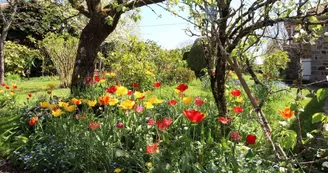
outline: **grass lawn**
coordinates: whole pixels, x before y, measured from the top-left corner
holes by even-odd
[[[58,77],[47,77],[49,76],[45,77],[32,78],[29,80],[26,79],[17,81],[11,81],[7,82],[10,87],[9,83],[10,84],[16,84],[18,87],[15,91],[17,98],[18,103],[22,103],[26,101],[27,95],[31,93],[34,97],[35,97],[46,94],[47,90],[48,89],[43,89],[43,87],[48,87],[49,84],[54,84],[56,85],[55,89],[51,92],[55,95],[62,97],[68,96],[70,92],[70,90],[66,88],[59,88],[60,81],[59,81]]]

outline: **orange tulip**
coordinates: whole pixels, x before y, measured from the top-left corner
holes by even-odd
[[[283,110],[279,110],[279,114],[280,113],[282,117],[287,119],[291,118],[294,112],[295,111],[291,111],[289,107],[287,107],[282,111]]]

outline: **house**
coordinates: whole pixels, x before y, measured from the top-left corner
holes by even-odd
[[[328,32],[328,26],[326,26],[320,38],[314,42],[316,44],[305,43],[301,44],[293,42],[291,38],[284,47],[287,51],[290,57],[290,61],[286,70],[286,80],[294,80],[298,78],[298,69],[299,61],[298,57],[301,57],[302,64],[302,68],[303,80],[312,81],[324,80],[328,74],[328,34],[325,32]],[[285,27],[287,31],[289,39],[295,35],[295,31],[296,25],[285,23]],[[324,9],[328,8],[328,3],[324,3],[317,10],[322,12]],[[317,18],[320,20],[327,20],[328,16],[322,16]],[[309,13],[314,10],[315,9],[310,9]]]

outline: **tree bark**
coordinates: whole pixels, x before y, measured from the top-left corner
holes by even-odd
[[[1,37],[0,39],[0,83],[4,83],[5,75],[4,77],[5,71],[5,64],[4,49],[4,44],[5,44],[3,39]]]
[[[214,76],[212,77],[211,78],[211,87],[214,98],[217,106],[219,110],[219,112],[221,116],[225,116],[227,112],[227,108],[225,94],[226,87],[225,89],[226,77],[226,61],[225,59],[221,57],[217,57],[217,60],[215,74],[209,74]]]
[[[113,32],[117,24],[120,17],[115,17],[112,25],[105,24],[105,18],[97,16],[90,19],[89,23],[86,26],[82,31],[78,47],[77,56],[75,63],[73,74],[71,87],[73,92],[73,89],[81,89],[86,87],[84,80],[88,77],[93,77],[94,69],[94,64],[96,57],[97,59],[97,54],[100,49],[101,44],[109,35],[109,34]],[[121,15],[120,13],[116,15]]]

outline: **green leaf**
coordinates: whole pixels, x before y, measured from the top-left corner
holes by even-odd
[[[312,117],[312,124],[323,121],[326,117],[325,114],[326,113],[321,112],[319,113],[315,113]]]
[[[295,111],[297,108],[297,104],[294,102],[293,102],[290,107],[291,111]]]
[[[284,130],[286,131],[282,131],[281,134],[280,143],[283,148],[288,149],[293,149],[295,147],[297,140],[297,133],[295,131],[291,130]]]
[[[316,94],[318,102],[319,102],[325,98],[328,94],[328,88],[319,88],[321,89],[317,90]]]

